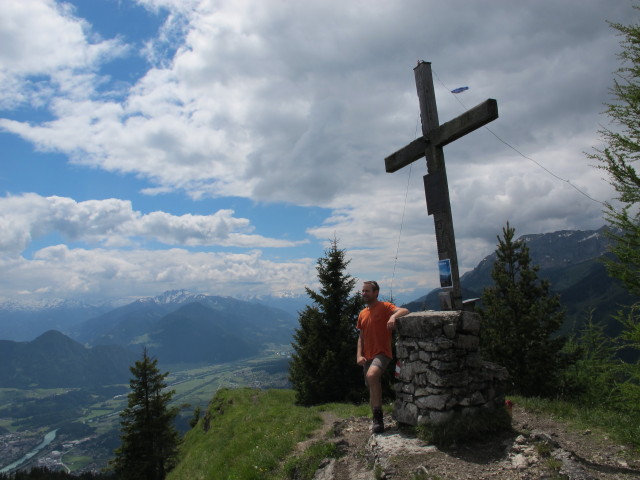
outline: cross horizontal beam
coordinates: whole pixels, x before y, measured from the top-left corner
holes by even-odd
[[[429,143],[433,144],[437,147],[442,147],[475,130],[498,118],[497,100],[493,99],[488,99],[457,117],[441,125],[429,133],[426,140],[424,136],[417,139],[406,146],[385,158],[385,167],[387,173],[392,173],[417,160],[425,156],[425,152]]]

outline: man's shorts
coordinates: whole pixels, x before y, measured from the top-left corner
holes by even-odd
[[[391,361],[391,358],[381,354],[377,354],[373,359],[369,360],[364,364],[363,369],[365,385],[368,387],[367,376],[367,372],[370,366],[373,365],[379,368],[384,372],[387,367]]]

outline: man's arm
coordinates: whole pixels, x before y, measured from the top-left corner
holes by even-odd
[[[397,318],[399,318],[408,314],[409,310],[405,308],[401,307],[396,307],[396,308],[390,317],[387,323],[387,327],[390,331],[391,330],[395,329],[396,323]]]
[[[363,347],[363,339],[362,332],[360,332],[357,343],[357,364],[363,366],[366,362],[366,358],[362,355]]]

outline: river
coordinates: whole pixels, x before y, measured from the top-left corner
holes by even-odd
[[[19,466],[33,457],[44,448],[50,444],[56,437],[57,429],[47,433],[44,438],[43,441],[28,453],[26,454],[20,459],[15,462],[0,469],[0,473],[7,473],[13,470]]]

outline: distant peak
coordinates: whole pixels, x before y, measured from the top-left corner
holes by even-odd
[[[160,304],[170,304],[183,303],[187,301],[193,301],[207,297],[207,295],[194,293],[184,289],[178,290],[172,290],[166,291],[159,295],[150,299],[148,299]]]
[[[51,330],[46,331],[32,341],[32,343],[38,344],[53,343],[58,343],[77,344],[74,340],[57,330]]]

